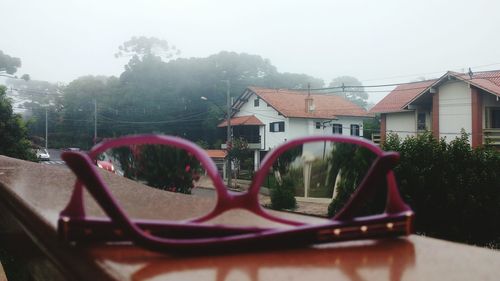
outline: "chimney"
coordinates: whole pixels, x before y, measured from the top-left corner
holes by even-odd
[[[305,100],[305,112],[308,113],[312,113],[315,109],[314,102],[313,104],[313,99],[310,93],[310,83],[308,83],[308,94]]]

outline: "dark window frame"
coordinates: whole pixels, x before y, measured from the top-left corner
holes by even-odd
[[[350,127],[351,132],[350,133],[351,136],[360,136],[360,125],[356,124],[351,124]]]
[[[426,122],[426,113],[424,112],[418,112],[417,115],[417,130],[419,131],[423,131],[427,129]],[[421,118],[422,117],[424,118]]]
[[[255,99],[254,100],[254,107],[259,107],[260,105],[260,100],[261,99],[257,98]]]
[[[280,121],[278,122],[273,122],[269,124],[270,132],[284,132],[285,130],[284,121]],[[278,129],[277,131],[275,127],[277,123]]]
[[[335,123],[337,124],[332,124],[332,133],[334,134],[338,134],[342,135],[343,133],[343,129],[342,124],[341,124]]]

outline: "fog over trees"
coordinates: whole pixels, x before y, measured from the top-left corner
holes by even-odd
[[[248,85],[275,88],[304,89],[310,84],[313,89],[325,86],[323,80],[305,74],[291,73],[281,73],[269,60],[257,55],[223,51],[204,58],[177,58],[180,52],[166,41],[151,37],[133,37],[118,47],[116,57],[131,57],[119,77],[89,76],[80,77],[63,87],[51,84],[40,87],[40,81],[29,81],[11,80],[10,84],[32,96],[35,102],[27,106],[32,110],[30,133],[35,136],[44,137],[45,127],[45,108],[47,108],[49,122],[49,146],[55,147],[78,146],[89,148],[94,142],[94,118],[97,111],[97,135],[98,139],[141,133],[157,133],[174,135],[201,142],[216,147],[223,135],[217,133],[217,125],[224,117],[226,84],[224,80],[229,80],[231,97],[238,97]],[[201,100],[202,95],[208,100]],[[356,99],[362,99],[357,94]]]

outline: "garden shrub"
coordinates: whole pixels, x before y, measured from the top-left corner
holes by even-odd
[[[270,189],[271,204],[271,208],[277,210],[288,209],[292,209],[296,208],[296,204],[294,182],[295,182],[291,177],[286,176],[282,178],[281,182],[278,181],[276,185]]]
[[[468,135],[464,133],[459,137],[448,143],[443,139],[437,140],[429,132],[415,137],[409,137],[403,140],[399,139],[396,135],[389,135],[383,147],[384,150],[400,151],[401,159],[395,171],[400,190],[404,200],[412,207],[416,214],[416,232],[440,238],[480,245],[499,245],[500,239],[500,177],[500,152],[491,147],[483,147],[472,149],[468,139]]]

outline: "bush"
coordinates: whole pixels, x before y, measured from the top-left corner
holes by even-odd
[[[296,202],[294,188],[294,180],[288,177],[284,177],[281,181],[281,183],[277,182],[277,184],[270,188],[271,204],[271,208],[277,210],[288,209],[292,209],[296,208]]]
[[[416,231],[431,236],[484,246],[493,244],[498,245],[500,234],[500,172],[500,152],[490,147],[471,148],[468,139],[468,135],[464,133],[459,137],[449,143],[443,139],[437,140],[429,132],[415,137],[409,137],[402,141],[395,135],[389,135],[383,147],[384,150],[392,150],[400,152],[401,160],[395,171],[401,193],[405,201],[412,207],[416,214]]]
[[[36,156],[32,148],[32,144],[28,139],[26,126],[20,115],[13,113],[11,101],[6,94],[6,88],[0,84],[0,155],[3,155],[16,158],[33,161],[36,161]]]

